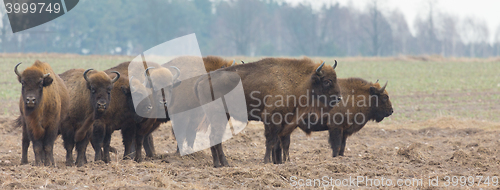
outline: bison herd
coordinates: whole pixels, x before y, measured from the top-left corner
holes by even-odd
[[[89,141],[95,152],[95,161],[110,162],[110,148],[111,135],[116,129],[121,131],[124,147],[124,159],[133,159],[140,163],[143,159],[142,150],[143,146],[147,157],[155,157],[155,152],[152,134],[161,124],[170,121],[173,114],[195,108],[222,97],[239,82],[243,86],[247,110],[245,120],[263,121],[266,149],[263,162],[279,164],[289,160],[290,135],[297,127],[309,134],[314,131],[329,131],[333,157],[344,155],[347,137],[358,131],[370,120],[378,122],[394,113],[386,90],[387,83],[382,86],[377,82],[373,83],[359,78],[337,79],[336,68],[337,62],[332,66],[326,66],[325,62],[315,64],[311,59],[265,58],[255,62],[238,64],[233,60],[229,61],[215,56],[202,57],[207,75],[183,80],[179,76],[202,72],[183,64],[167,67],[173,63],[186,63],[200,58],[188,56],[182,56],[162,65],[154,63],[140,64],[143,73],[130,73],[134,62],[125,62],[104,71],[89,69],[72,69],[58,75],[52,69],[49,64],[37,61],[22,72],[18,71],[19,62],[14,69],[22,88],[19,106],[21,115],[16,119],[16,126],[22,127],[22,155],[21,164],[28,164],[27,152],[31,141],[35,157],[35,165],[54,165],[53,150],[54,141],[61,133],[66,151],[66,165],[71,166],[75,164],[81,166],[87,163],[86,150]],[[229,166],[220,142],[219,143],[211,147],[214,167]],[[208,115],[203,117],[188,119],[185,126],[196,131],[206,129],[207,121],[217,120]],[[185,134],[185,139],[177,139],[178,144],[185,141],[192,146],[196,134]],[[219,128],[212,122],[211,139],[225,129],[225,124]],[[212,111],[227,114],[227,118],[242,119],[237,116],[229,115],[227,108]],[[133,95],[142,97],[139,102],[133,100]],[[168,86],[167,90],[158,90],[157,86]],[[76,146],[76,163],[73,159],[73,150]],[[153,117],[159,113],[164,113],[165,117]],[[230,102],[231,97],[226,97],[225,102]],[[200,80],[203,76],[209,80]],[[227,89],[216,91],[210,89]]]

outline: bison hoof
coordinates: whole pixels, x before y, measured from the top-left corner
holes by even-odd
[[[74,166],[74,164],[71,160],[70,162],[66,162],[66,166],[70,166],[70,167]]]
[[[86,163],[82,161],[81,162],[77,162],[76,165],[78,167],[80,167],[84,165]]]

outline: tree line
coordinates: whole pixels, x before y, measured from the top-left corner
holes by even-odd
[[[81,0],[74,9],[62,16],[48,23],[13,35],[4,8],[1,9],[2,23],[0,30],[0,52],[56,52],[60,53],[137,55],[146,50],[168,40],[195,32],[203,55],[219,55],[230,56],[235,55],[258,56],[371,56],[424,55],[436,55],[462,57],[481,57],[500,56],[500,25],[495,34],[490,34],[484,21],[468,17],[463,19],[432,9],[431,3],[427,16],[417,18],[414,23],[416,34],[412,34],[402,12],[398,10],[381,10],[379,1],[373,0],[368,3],[366,11],[335,4],[316,10],[308,4],[291,5],[281,0],[167,0],[155,0],[141,1],[127,0],[119,1],[105,0],[99,1]],[[489,42],[490,35],[495,35],[495,43]]]

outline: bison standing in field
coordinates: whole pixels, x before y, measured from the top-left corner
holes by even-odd
[[[28,164],[27,152],[31,141],[33,144],[33,148],[35,156],[35,165],[39,165],[43,163],[47,166],[55,164],[53,156],[53,146],[58,134],[59,126],[62,118],[64,118],[67,112],[69,99],[68,92],[64,83],[59,76],[55,74],[49,64],[41,62],[37,60],[32,66],[25,69],[22,73],[18,71],[18,67],[21,63],[16,64],[14,71],[18,77],[18,81],[22,84],[22,92],[19,106],[21,114],[16,121],[17,126],[22,126],[23,131],[22,144],[22,155],[21,164]]]
[[[152,132],[158,128],[162,124],[171,120],[167,109],[170,105],[170,110],[176,110],[178,113],[184,111],[201,106],[195,99],[194,92],[194,84],[201,74],[219,69],[223,67],[227,67],[235,65],[235,61],[228,61],[220,57],[214,56],[209,56],[201,58],[194,56],[183,56],[174,59],[163,65],[163,67],[151,63],[147,63],[148,67],[147,72],[149,77],[145,84],[149,89],[157,89],[152,92],[155,109],[163,109],[164,117],[152,118],[144,118],[143,123],[154,121],[153,125],[133,128],[122,128],[122,132],[126,149],[125,154],[127,155],[136,150],[135,155],[135,160],[141,161],[142,157],[140,148],[143,144],[147,157],[153,157],[155,154]],[[161,70],[168,66],[172,67],[179,72],[176,75],[173,83],[170,84],[164,81],[169,78]],[[194,142],[195,134],[188,134],[185,139],[177,139],[178,144],[182,144],[185,140],[191,148]],[[161,87],[171,86],[177,89],[173,91],[171,96],[167,94],[162,94]],[[189,121],[192,127],[197,127],[199,121],[193,118]],[[144,138],[143,142],[137,142],[138,137],[133,140],[124,140],[131,139],[133,135],[140,135],[140,139]],[[177,79],[181,70],[184,77],[181,84]],[[201,66],[202,63],[205,67],[204,70]],[[171,90],[171,87],[166,90]]]
[[[267,58],[250,64],[239,65],[218,70],[216,75],[210,75],[208,80],[200,80],[197,86],[198,97],[212,97],[212,99],[200,100],[204,104],[222,97],[228,92],[213,92],[208,88],[231,90],[227,85],[228,83],[238,84],[239,80],[230,73],[236,73],[241,79],[246,100],[248,120],[263,121],[265,126],[266,146],[265,164],[271,162],[270,158],[270,154],[272,154],[273,163],[278,164],[282,162],[281,157],[281,150],[279,136],[285,125],[289,122],[306,119],[304,117],[307,113],[320,111],[327,112],[340,100],[340,91],[335,70],[336,63],[334,67],[324,67],[325,63],[317,64],[307,58],[301,59]],[[224,166],[228,164],[222,149],[221,143],[212,148],[212,156],[217,167],[217,162]],[[211,129],[217,133],[226,126],[217,126],[221,128]],[[210,122],[216,120],[216,118],[209,118]],[[226,101],[230,101],[226,97]]]
[[[168,69],[159,65],[151,63],[147,63],[148,68],[144,72],[142,80],[145,83],[138,83],[130,88],[146,88],[151,91],[148,97],[151,100],[152,104],[151,104],[153,112],[148,114],[140,113],[141,121],[136,123],[134,126],[130,125],[121,129],[123,138],[123,142],[125,146],[125,152],[124,156],[127,156],[135,151],[134,161],[142,162],[142,148],[144,145],[147,157],[153,157],[155,153],[151,135],[151,133],[159,127],[159,123],[156,121],[160,118],[163,119],[168,118],[165,107],[171,101],[166,98],[171,97],[172,89],[178,86],[180,83],[178,79],[182,72],[176,67],[170,67],[176,72],[172,72]],[[138,97],[138,93],[144,93],[143,90],[136,90],[130,94],[132,95]],[[128,71],[135,70],[129,68],[135,66],[130,64]],[[140,74],[133,76],[142,76]],[[137,107],[136,108],[136,112],[138,112]]]
[[[386,90],[387,82],[382,88],[378,82],[374,83],[358,78],[349,78],[345,79],[339,79],[338,83],[341,89],[342,101],[338,104],[328,113],[327,117],[322,117],[320,121],[315,121],[313,125],[304,123],[296,125],[288,125],[283,132],[282,144],[284,158],[289,158],[290,133],[297,126],[309,135],[313,131],[323,131],[328,130],[330,134],[329,142],[333,151],[331,156],[335,157],[339,155],[343,157],[347,138],[363,128],[368,121],[373,120],[380,123],[386,117],[392,115],[393,111],[392,105],[389,99],[389,96]]]
[[[186,108],[188,109],[200,106],[196,101],[191,101],[195,98],[193,93],[194,83],[199,75],[220,68],[234,65],[236,61],[228,61],[216,56],[203,57],[203,61],[200,57],[192,56],[183,56],[174,59],[163,65],[163,67],[156,64],[148,62],[146,67],[142,64],[129,65],[129,71],[141,71],[144,69],[137,66],[147,68],[144,75],[141,73],[129,74],[132,81],[132,75],[140,79],[145,82],[135,82],[138,88],[147,86],[152,91],[144,94],[145,90],[137,90],[135,95],[141,96],[145,94],[150,94],[153,102],[154,112],[148,116],[144,116],[144,114],[137,114],[138,118],[136,127],[130,127],[131,124],[122,127],[122,134],[125,146],[125,156],[128,156],[131,152],[135,152],[134,160],[138,161],[142,160],[141,150],[135,151],[136,147],[143,145],[146,152],[146,157],[153,157],[155,154],[154,145],[152,137],[152,132],[160,126],[160,124],[170,121],[170,117],[167,108],[170,104],[172,109],[179,110]],[[177,71],[173,80],[170,80],[164,70],[169,66]],[[181,70],[183,70],[182,76],[186,79],[182,81],[182,86],[178,87],[181,83],[178,79]],[[178,142],[187,140],[189,145],[194,141],[194,137],[190,139],[178,139]],[[172,93],[170,86],[177,89]],[[128,104],[134,109],[133,103]],[[143,142],[139,141],[135,139],[144,139]],[[153,122],[151,127],[146,125]],[[200,65],[205,64],[205,69]],[[173,81],[171,84],[167,81]],[[131,85],[130,89],[134,89]],[[135,108],[137,113],[137,105]]]
[[[72,155],[73,149],[76,143],[77,156],[76,165],[81,166],[87,162],[86,155],[86,148],[90,139],[95,140],[102,138],[103,130],[100,126],[93,124],[100,121],[107,112],[108,108],[112,105],[111,100],[111,92],[113,88],[113,84],[120,78],[120,73],[115,71],[113,75],[117,75],[112,78],[106,73],[101,71],[99,72],[92,69],[71,69],[59,75],[68,87],[71,99],[67,117],[63,121],[61,128],[61,132],[64,142],[64,146],[67,152],[66,157],[66,165],[70,166],[74,164]],[[101,156],[101,152],[96,149],[96,158]]]

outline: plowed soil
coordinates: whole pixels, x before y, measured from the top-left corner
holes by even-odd
[[[82,167],[65,167],[65,153],[60,136],[56,142],[55,149],[56,167],[36,167],[29,164],[20,166],[21,154],[21,129],[12,127],[12,118],[0,118],[0,168],[0,183],[2,189],[138,189],[266,189],[270,188],[287,189],[293,188],[308,189],[316,187],[330,189],[349,189],[359,187],[403,188],[404,189],[446,187],[477,188],[495,189],[500,188],[498,180],[500,173],[500,124],[474,120],[465,120],[449,117],[443,117],[420,122],[388,124],[380,123],[370,123],[363,129],[348,139],[345,156],[332,158],[328,139],[328,132],[316,132],[308,136],[298,129],[293,133],[290,151],[291,161],[280,165],[262,163],[265,148],[264,144],[263,127],[261,123],[251,122],[243,132],[224,143],[224,149],[231,167],[213,168],[210,150],[206,150],[182,157],[175,154],[176,146],[169,124],[163,125],[154,135],[157,157],[139,163],[129,160],[122,160],[123,148],[119,131],[113,134],[112,145],[118,149],[118,154],[112,154],[112,163],[93,162],[94,152],[89,144],[87,155],[89,163]],[[30,164],[34,162],[34,156],[30,146],[29,157]]]

